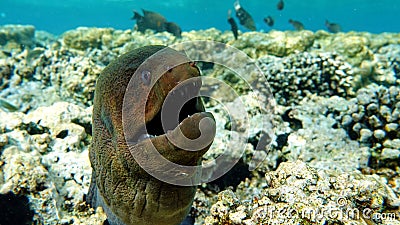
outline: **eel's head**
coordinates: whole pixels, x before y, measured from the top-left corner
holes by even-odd
[[[123,117],[125,136],[127,141],[133,146],[143,141],[150,140],[160,153],[170,161],[182,165],[196,165],[201,157],[208,149],[211,144],[215,134],[215,123],[212,114],[204,112],[204,106],[199,94],[202,83],[200,76],[200,71],[196,64],[188,59],[186,55],[170,48],[164,48],[146,59],[136,70],[126,90],[123,109]]]

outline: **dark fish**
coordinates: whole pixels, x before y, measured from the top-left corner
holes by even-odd
[[[284,6],[284,4],[283,0],[279,0],[279,2],[277,4],[277,9],[279,10],[283,10]]]
[[[14,112],[18,110],[19,108],[11,103],[4,99],[0,98],[0,108],[1,108],[6,111],[9,112]]]
[[[228,18],[227,20],[228,22],[231,26],[231,30],[234,36],[235,40],[239,39],[238,38],[238,28],[237,24],[233,18],[231,16],[231,10],[228,10]]]
[[[142,9],[143,13],[143,16],[138,13],[139,12],[133,11],[134,15],[131,19],[136,20],[138,31],[143,32],[147,29],[150,29],[155,31],[158,32],[166,31],[166,25],[165,27],[166,20],[161,14],[154,12],[149,11]]]
[[[270,27],[272,27],[274,24],[274,19],[270,16],[264,18],[264,22]]]
[[[327,19],[325,22],[325,26],[326,26],[329,32],[336,33],[341,32],[341,30],[342,30],[340,25],[335,23],[330,23]]]
[[[300,22],[295,20],[289,19],[289,23],[291,23],[295,30],[300,31],[300,30],[304,30],[304,25]]]
[[[181,35],[182,31],[180,27],[180,26],[173,22],[167,22],[165,23],[166,31],[168,32],[179,38],[183,37]]]
[[[142,21],[143,20],[143,16],[138,13],[137,11],[133,10],[134,15],[133,16],[131,19],[132,20],[137,20],[137,22]]]
[[[138,31],[143,32],[147,29],[145,20],[144,16],[140,15],[137,11],[133,11],[134,15],[131,19],[134,20],[136,20],[136,23]]]
[[[256,27],[254,21],[252,17],[247,11],[242,8],[239,2],[239,0],[237,0],[234,4],[235,12],[236,10],[236,15],[239,20],[240,24],[252,31],[256,31]]]
[[[7,51],[2,50],[1,53],[8,57],[11,57],[12,55],[12,53]]]

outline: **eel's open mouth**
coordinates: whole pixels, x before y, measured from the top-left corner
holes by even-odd
[[[201,81],[200,77],[196,77],[187,82],[183,82],[172,89],[168,94],[168,95],[162,103],[163,105],[157,113],[151,120],[146,123],[146,130],[138,136],[137,143],[145,139],[154,137],[162,135],[167,133],[167,131],[172,130],[179,126],[185,119],[192,116],[197,113],[204,112],[204,107],[201,99],[198,95],[200,90],[201,85]]]

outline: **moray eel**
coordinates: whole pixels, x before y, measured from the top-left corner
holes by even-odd
[[[183,54],[165,46],[146,46],[124,54],[112,62],[103,70],[98,79],[96,85],[93,109],[92,143],[89,150],[90,161],[93,169],[91,182],[86,201],[94,208],[101,206],[106,213],[108,222],[112,225],[174,225],[182,222],[190,210],[196,190],[196,186],[184,185],[177,185],[162,181],[150,174],[139,164],[134,155],[143,153],[152,148],[156,149],[164,158],[173,163],[186,166],[200,166],[202,155],[209,149],[215,134],[215,122],[211,113],[204,112],[204,108],[200,97],[195,97],[186,102],[179,113],[179,120],[174,128],[172,123],[166,124],[168,132],[164,132],[161,126],[160,111],[169,94],[173,102],[182,96],[199,92],[201,84],[199,68]],[[207,130],[210,140],[199,151],[188,151],[178,147],[175,141],[179,139],[179,134],[183,134],[189,140],[194,140],[200,137],[203,131],[200,126],[202,119],[208,119]],[[153,77],[149,71],[136,72],[141,64],[161,50],[165,51],[159,59],[147,62],[153,70],[162,72],[159,77]],[[130,107],[127,115],[123,120],[123,107],[124,97],[129,100],[124,103]],[[157,162],[147,164],[156,170],[164,170]],[[180,87],[179,85],[190,78],[196,78],[195,82],[191,82]],[[168,134],[177,139],[168,138]],[[152,81],[154,86],[149,85]]]

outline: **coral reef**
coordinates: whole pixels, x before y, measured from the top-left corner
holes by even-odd
[[[87,147],[90,141],[85,130],[92,130],[84,127],[91,125],[91,108],[86,109],[66,102],[59,102],[49,107],[41,107],[27,114],[6,112],[0,111],[0,126],[2,143],[0,153],[1,164],[0,181],[0,193],[5,194],[11,192],[19,196],[27,196],[31,207],[34,212],[33,221],[44,224],[74,223],[91,224],[101,224],[105,217],[100,211],[96,214],[85,205],[84,199],[89,186],[91,169],[87,154]]]
[[[230,190],[223,191],[218,194],[218,201],[211,206],[210,215],[205,218],[205,224],[241,224],[245,225],[256,224],[335,224],[345,223],[366,224],[399,224],[398,215],[400,200],[396,195],[378,175],[364,175],[359,172],[344,173],[328,170],[316,170],[308,166],[303,162],[297,161],[289,163],[282,163],[275,171],[266,173],[261,182],[257,181],[260,187],[254,187],[251,180],[247,180],[238,187],[235,193]]]
[[[361,89],[357,93],[357,97],[350,100],[350,104],[347,110],[340,112],[340,116],[336,117],[342,127],[345,129],[351,139],[356,140],[363,146],[369,147],[372,153],[372,157],[369,165],[374,168],[383,167],[395,168],[400,166],[399,162],[400,152],[400,87],[392,86],[389,88],[382,86],[372,85]]]
[[[156,33],[149,31],[142,33],[130,30],[117,30],[110,28],[78,28],[57,36],[38,30],[31,26],[7,25],[0,27],[0,143],[0,208],[4,209],[2,198],[7,195],[7,204],[15,199],[15,208],[7,208],[5,217],[12,219],[13,212],[28,201],[30,208],[26,210],[26,219],[35,224],[102,224],[106,217],[101,209],[91,209],[85,202],[91,174],[88,151],[91,140],[91,122],[94,87],[100,73],[115,57],[138,47],[154,44],[170,45],[193,40],[211,40],[230,44],[252,57],[252,61],[236,71],[214,64],[203,70],[204,76],[215,78],[229,84],[225,87],[209,85],[210,98],[204,102],[216,119],[218,132],[212,147],[204,157],[204,163],[226,152],[229,159],[238,159],[238,163],[224,176],[198,188],[191,214],[197,224],[260,224],[269,222],[279,224],[348,224],[398,224],[400,187],[399,136],[400,34],[374,34],[354,32],[332,34],[327,32],[293,31],[248,32],[240,34],[238,40],[234,40],[230,31],[223,32],[212,28],[206,30],[183,32],[181,40],[166,32]],[[246,63],[247,58],[224,52],[214,46],[204,44],[187,51],[194,56],[236,64]],[[339,213],[367,211],[371,217],[323,217],[315,217],[310,213],[332,209]],[[262,91],[270,87],[278,105],[269,104],[272,100],[269,91],[253,92],[245,79]],[[260,150],[255,146],[263,137],[272,140],[272,144]],[[249,171],[257,154],[263,160],[254,171]],[[265,76],[254,70],[249,69],[258,64]],[[249,115],[249,129],[245,125],[245,113]],[[228,95],[231,86],[239,96]],[[242,101],[246,106],[244,111],[237,108]],[[277,216],[277,210],[291,213]],[[245,73],[245,77],[239,78],[234,73]],[[218,57],[211,59],[209,53]],[[228,116],[227,109],[233,114]]]
[[[284,58],[279,58],[268,56],[259,58],[260,67],[263,71],[273,92],[278,103],[284,105],[289,105],[293,103],[298,103],[301,99],[310,94],[315,93],[321,96],[329,97],[335,95],[343,97],[354,95],[352,81],[354,72],[352,66],[344,60],[340,55],[333,53],[315,53],[302,52],[292,54]]]
[[[317,31],[315,34],[315,39],[314,46],[315,50],[320,50],[326,52],[336,52],[342,55],[345,59],[348,62],[355,66],[359,66],[363,60],[370,60],[374,58],[374,54],[381,48],[388,45],[398,45],[400,42],[400,36],[397,32],[397,34],[382,33],[383,34],[374,34],[363,32],[349,32],[343,33],[331,34],[325,31]]]
[[[22,47],[32,47],[35,43],[35,27],[30,25],[24,26],[26,25],[3,25],[5,26],[0,26],[0,43],[1,49],[7,51],[11,51],[15,49],[19,49]]]
[[[299,32],[295,31],[289,31],[285,32],[272,30],[271,32],[267,33],[259,33],[247,32],[240,36],[239,40],[232,45],[245,52],[252,57],[257,58],[261,56],[268,55],[272,55],[281,57],[289,55],[299,51],[304,52],[312,46],[315,39],[314,33],[309,31],[304,30]]]
[[[340,171],[352,171],[358,169],[366,168],[370,157],[370,153],[368,148],[360,146],[358,142],[349,139],[346,131],[337,127],[335,117],[339,112],[345,112],[351,106],[350,102],[337,96],[326,98],[314,95],[309,98],[304,100],[297,105],[292,107],[286,107],[281,110],[282,120],[289,123],[289,128],[280,128],[280,130],[286,130],[287,142],[281,143],[282,147],[282,157],[288,161],[295,161],[299,159],[316,169],[330,169]]]
[[[113,29],[109,28],[100,28],[90,29],[85,27],[81,27],[74,30],[68,31],[63,34],[63,41],[65,45],[71,48],[84,51],[91,48],[100,48],[105,45],[109,45],[112,40],[112,35]]]
[[[373,73],[373,81],[380,83],[378,84],[391,85],[395,84],[399,86],[400,68],[400,45],[394,45],[390,45],[384,46],[377,51],[374,58],[374,64],[371,73]]]
[[[59,100],[69,101],[73,100],[81,104],[90,105],[92,101],[96,77],[104,67],[103,63],[108,63],[109,58],[102,57],[95,52],[90,53],[91,57],[84,56],[73,50],[60,49],[56,45],[54,49],[46,49],[42,48],[26,49],[20,52],[16,52],[10,57],[6,59],[0,59],[0,65],[2,66],[0,70],[0,84],[4,89],[0,95],[6,96],[9,101],[17,105],[23,111],[36,108],[43,105],[49,105]]]

